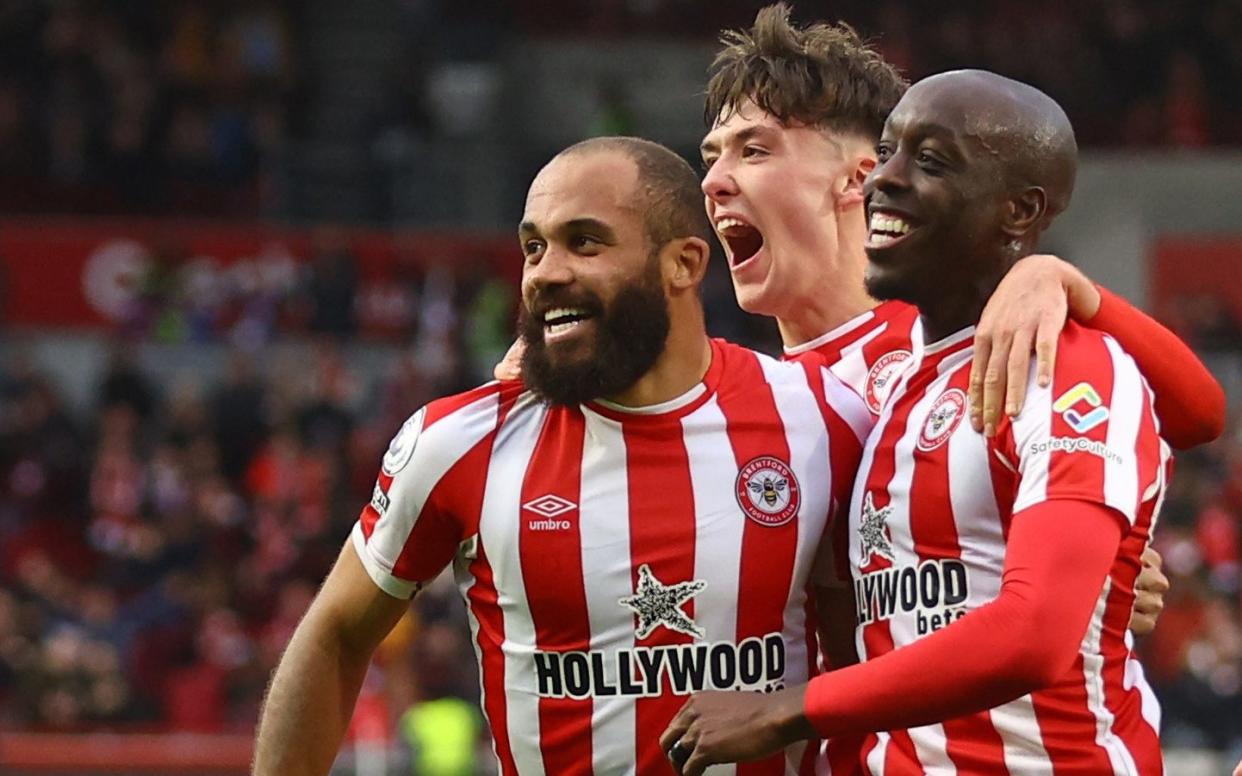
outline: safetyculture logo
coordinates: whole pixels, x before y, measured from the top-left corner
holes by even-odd
[[[1060,413],[1068,425],[1078,433],[1083,434],[1105,422],[1109,416],[1109,408],[1102,406],[1102,398],[1089,382],[1079,382],[1056,399],[1053,405],[1054,411]]]

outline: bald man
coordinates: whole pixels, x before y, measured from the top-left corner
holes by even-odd
[[[888,118],[879,144],[877,165],[864,187],[869,215],[867,289],[874,298],[908,301],[918,307],[926,339],[869,438],[851,502],[848,553],[858,612],[857,642],[864,663],[819,676],[809,684],[758,697],[724,693],[702,693],[687,703],[660,740],[683,773],[698,774],[711,763],[745,761],[805,737],[871,733],[858,764],[869,774],[971,773],[1161,773],[1157,705],[1133,656],[1125,627],[1140,559],[1164,491],[1169,451],[1156,434],[1151,395],[1131,358],[1110,337],[1069,324],[1060,337],[1052,384],[1040,387],[1032,374],[1026,408],[984,439],[964,422],[974,327],[989,296],[1016,259],[1036,250],[1040,235],[1070,200],[1078,156],[1072,128],[1058,104],[1032,87],[984,71],[958,71],[930,77],[911,87]]]

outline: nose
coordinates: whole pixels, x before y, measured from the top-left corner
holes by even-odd
[[[549,243],[538,257],[528,259],[524,266],[522,282],[523,294],[528,303],[537,295],[552,287],[569,285],[575,280],[568,252],[554,243]]]
[[[724,202],[730,197],[738,193],[737,183],[728,164],[724,158],[715,161],[708,169],[701,184],[701,189],[707,198],[718,203]]]
[[[864,196],[869,196],[876,191],[887,193],[899,190],[908,186],[907,172],[905,166],[906,160],[904,152],[899,151],[894,153],[886,160],[876,165],[868,176],[864,184]]]

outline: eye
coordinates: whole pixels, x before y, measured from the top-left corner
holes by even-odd
[[[916,163],[928,173],[934,175],[940,174],[944,168],[944,163],[939,159],[926,151],[920,151],[916,158]]]
[[[570,247],[576,252],[595,252],[602,245],[601,241],[589,235],[576,235],[570,239]]]
[[[892,147],[890,143],[884,142],[877,143],[876,149],[877,161],[882,162],[886,161],[892,155]]]
[[[544,245],[542,241],[531,239],[522,242],[522,250],[525,257],[530,257],[542,251]]]
[[[704,173],[709,172],[711,168],[718,158],[714,156],[710,157],[704,156],[701,161],[701,168]]]
[[[747,145],[744,146],[741,154],[742,158],[752,158],[765,156],[769,154],[766,149],[762,147],[754,145]]]

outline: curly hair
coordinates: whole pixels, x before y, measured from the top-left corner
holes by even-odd
[[[737,110],[749,100],[785,125],[796,123],[878,139],[885,120],[908,86],[908,82],[846,23],[797,26],[790,22],[790,8],[782,2],[760,9],[750,30],[725,30],[720,39],[723,47],[712,62],[703,115],[708,128]]]

